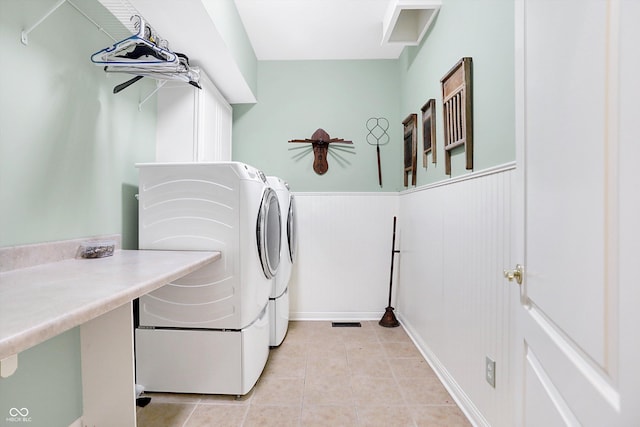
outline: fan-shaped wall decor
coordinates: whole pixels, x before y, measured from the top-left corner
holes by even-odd
[[[313,148],[314,158],[313,169],[317,174],[322,175],[327,172],[328,168],[327,156],[330,143],[353,144],[353,142],[338,138],[331,138],[327,132],[320,128],[316,130],[310,138],[289,140],[288,143],[311,143]]]

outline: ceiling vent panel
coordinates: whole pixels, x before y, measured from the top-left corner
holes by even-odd
[[[418,45],[433,22],[441,6],[440,0],[393,0],[390,4],[383,22],[383,33],[382,44],[393,44]]]

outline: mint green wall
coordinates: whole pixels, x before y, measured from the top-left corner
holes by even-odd
[[[136,161],[153,160],[155,135],[155,97],[138,112],[138,100],[153,90],[156,85],[147,78],[114,95],[113,86],[131,77],[127,75],[108,75],[90,61],[91,54],[114,43],[67,3],[63,5],[29,35],[29,46],[20,43],[21,28],[30,26],[50,10],[55,0],[3,0],[0,4],[0,46],[5,58],[0,72],[0,246],[65,239],[105,233],[123,233],[123,247],[132,247],[137,244],[135,225],[137,219],[133,187],[137,186],[137,172],[133,165]],[[97,0],[83,2],[83,8],[100,13]],[[102,7],[101,16],[109,15]]]
[[[395,137],[401,133],[399,114],[400,90],[398,60],[357,60],[351,61],[258,61],[258,102],[254,105],[234,105],[233,159],[251,164],[262,169],[268,174],[279,176],[287,180],[294,191],[398,191],[402,185],[401,139]],[[317,128],[323,128],[330,136],[354,141],[352,147],[330,146],[328,159],[329,169],[324,175],[318,175],[312,170],[313,156],[310,144],[292,144],[287,140],[309,138]],[[381,148],[383,187],[378,186],[376,148],[366,142],[367,131],[366,122],[370,117],[386,117],[390,123],[390,142]]]
[[[82,414],[82,400],[81,396],[82,382],[80,368],[81,360],[79,351],[69,351],[79,346],[80,338],[79,328],[75,328],[37,346],[20,353],[18,359],[18,369],[15,374],[7,378],[0,378],[0,426],[25,425],[36,427],[67,427]],[[11,408],[28,408],[31,422],[19,423],[6,420]]]
[[[136,162],[153,161],[154,155],[156,106],[153,98],[138,111],[138,100],[154,90],[155,84],[146,78],[116,95],[112,93],[113,87],[131,76],[108,75],[90,61],[91,54],[114,43],[71,6],[65,3],[30,34],[28,47],[19,42],[21,30],[34,24],[54,6],[56,0],[0,0],[0,49],[4,57],[0,72],[0,247],[81,237],[90,235],[122,233],[124,248],[137,247],[137,204],[134,197],[137,186]],[[82,415],[82,392],[80,384],[80,349],[79,331],[75,329],[20,354],[18,371],[10,378],[0,380],[0,426],[4,423],[10,407],[27,407],[32,415],[31,427],[66,427]],[[119,26],[114,18],[95,0],[75,2],[95,20],[106,27]]]
[[[233,158],[263,168],[266,172],[287,178],[295,191],[398,191],[403,189],[403,173],[402,120],[410,113],[421,115],[420,109],[429,98],[436,98],[437,163],[422,167],[422,158],[418,157],[417,184],[422,185],[450,178],[444,172],[441,79],[464,55],[473,57],[474,129],[474,171],[515,160],[514,125],[514,5],[512,0],[444,0],[438,16],[421,45],[406,48],[398,60],[343,61],[258,61],[258,80],[257,105],[234,105]],[[312,171],[312,153],[304,155],[292,144],[285,143],[289,139],[310,137],[317,127],[323,127],[333,137],[352,139],[356,142],[354,153],[335,152],[342,159],[329,158],[329,171],[321,177]],[[382,148],[383,189],[377,185],[375,149],[367,144],[365,123],[368,117],[386,116],[390,122],[391,143]],[[452,158],[452,177],[468,173],[464,167],[464,153],[458,148]],[[418,139],[422,144],[422,132],[419,128]]]
[[[203,0],[204,3],[212,18],[217,29],[228,46],[247,84],[255,95],[257,88],[257,60],[252,46],[244,27],[237,9],[233,0]]]
[[[422,117],[420,109],[429,98],[436,98],[437,164],[432,164],[430,155],[427,169],[423,168],[420,158],[418,164],[417,184],[421,185],[450,178],[444,172],[444,143],[442,115],[442,100],[440,80],[463,56],[472,57],[473,61],[474,156],[474,171],[515,160],[514,69],[514,2],[510,0],[443,0],[443,5],[426,39],[421,46],[405,49],[400,59],[402,90],[401,115],[404,119],[410,112]],[[466,174],[464,152],[459,148],[452,153],[452,177]],[[417,135],[421,144],[423,136],[420,128]]]

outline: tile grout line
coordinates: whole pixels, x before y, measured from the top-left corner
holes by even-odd
[[[195,404],[189,415],[185,420],[182,426],[183,427],[187,427],[187,424],[196,410],[201,400],[201,397]]]
[[[253,395],[247,405],[246,406],[244,414],[240,423],[240,427],[243,427],[247,421],[248,415],[252,406]]]

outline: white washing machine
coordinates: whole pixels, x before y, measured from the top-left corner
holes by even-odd
[[[262,172],[246,164],[235,162],[210,163],[163,163],[139,164],[139,249],[176,250],[213,250],[222,252],[222,259],[140,298],[139,303],[139,325],[136,330],[136,382],[149,391],[243,395],[250,391],[265,366],[269,350],[268,301],[280,262],[281,230],[279,203],[275,191],[268,186],[266,178]]]
[[[289,314],[289,305],[288,286],[290,279],[293,265],[296,255],[296,227],[295,200],[286,182],[280,178],[268,175],[267,179],[269,184],[276,192],[280,206],[282,223],[281,222],[282,243],[279,269],[273,281],[273,288],[269,301],[270,329],[270,346],[275,347],[281,344],[288,330]]]

